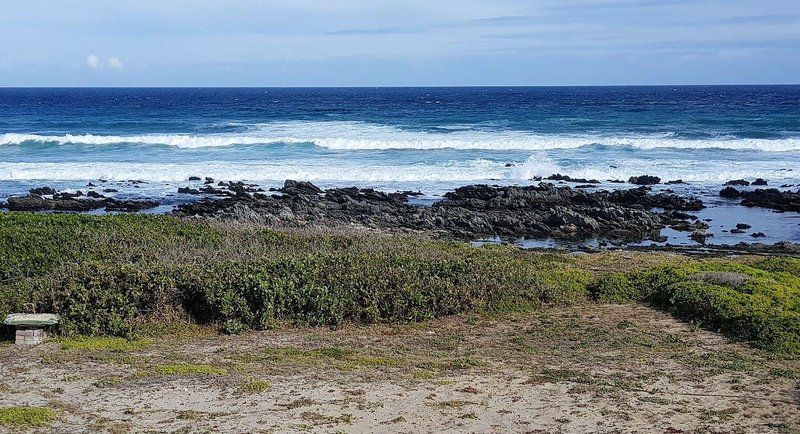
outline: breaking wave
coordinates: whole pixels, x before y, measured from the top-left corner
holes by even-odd
[[[21,145],[32,143],[100,145],[124,144],[159,145],[181,148],[201,148],[244,145],[281,144],[313,144],[319,147],[335,150],[446,149],[503,150],[531,150],[572,149],[590,145],[602,145],[614,147],[630,147],[636,149],[656,149],[660,148],[754,150],[772,152],[800,151],[800,138],[762,139],[723,137],[711,139],[683,139],[668,133],[656,135],[628,136],[538,134],[530,132],[511,130],[490,131],[475,129],[459,129],[442,132],[441,127],[437,132],[402,129],[398,127],[359,122],[343,122],[291,121],[240,126],[242,131],[236,133],[119,135],[79,134],[48,135],[20,133],[0,133],[0,145]]]

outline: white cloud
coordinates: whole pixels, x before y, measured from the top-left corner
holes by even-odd
[[[109,68],[116,69],[120,69],[124,66],[123,65],[121,61],[118,57],[109,57],[106,63]]]
[[[123,65],[122,61],[117,57],[109,57],[104,61],[99,57],[91,53],[86,60],[86,65],[88,68],[95,69],[105,68],[116,69],[122,69]]]
[[[87,57],[86,62],[86,64],[88,68],[95,69],[101,67],[100,60],[96,55],[92,54],[91,54]]]

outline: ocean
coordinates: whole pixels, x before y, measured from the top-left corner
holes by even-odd
[[[287,179],[312,181],[321,187],[346,186],[372,187],[384,190],[420,190],[431,202],[452,188],[467,184],[530,184],[534,177],[560,174],[603,181],[601,188],[622,188],[607,181],[645,174],[660,176],[664,181],[682,179],[687,185],[669,186],[677,192],[699,196],[710,204],[713,218],[724,218],[728,203],[716,194],[727,180],[765,178],[775,187],[800,183],[800,86],[636,86],[628,87],[326,88],[0,88],[0,199],[25,193],[29,188],[46,185],[64,189],[84,189],[88,183],[102,179],[116,185],[120,197],[156,197],[165,204],[157,212],[167,211],[170,206],[198,198],[177,194],[177,187],[194,185],[188,177],[212,177],[218,180],[243,180],[274,188]],[[766,241],[800,240],[796,213],[777,214],[764,210],[743,210],[737,206],[737,216],[753,211],[753,220],[770,219]],[[737,239],[719,233],[718,242],[733,242]]]

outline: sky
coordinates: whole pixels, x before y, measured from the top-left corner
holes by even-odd
[[[800,0],[449,0],[139,0],[135,1],[81,0],[0,0],[0,86],[379,86],[745,84],[800,83]]]

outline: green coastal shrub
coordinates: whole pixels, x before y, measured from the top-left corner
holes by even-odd
[[[545,304],[567,304],[585,301],[593,274],[580,268],[563,256],[529,254],[513,247],[497,246],[473,247],[463,243],[427,240],[419,237],[383,236],[314,232],[303,233],[279,232],[257,228],[216,226],[164,217],[134,216],[88,216],[1,214],[0,221],[1,247],[11,252],[6,258],[8,280],[0,286],[0,315],[32,304],[37,311],[58,312],[62,317],[61,332],[66,334],[130,336],[137,320],[166,311],[181,311],[200,324],[217,324],[229,334],[249,329],[269,329],[282,320],[310,326],[336,326],[344,322],[370,323],[419,321],[471,310],[494,312],[530,309]]]
[[[411,236],[395,236],[329,231],[277,231],[254,227],[179,220],[168,216],[123,215],[118,216],[60,215],[0,213],[0,315],[29,309],[62,314],[62,334],[130,336],[139,322],[175,312],[196,322],[215,325],[229,333],[272,328],[279,322],[316,326],[336,326],[344,322],[365,323],[418,321],[468,311],[505,312],[595,300],[606,303],[646,302],[686,320],[773,351],[800,353],[800,260],[791,258],[658,260],[651,255],[627,272],[620,271],[620,258],[609,254],[586,257],[528,252],[509,246],[474,247],[464,243],[440,241]]]
[[[625,273],[618,272],[600,278],[592,285],[590,290],[594,299],[602,303],[609,303],[622,304],[640,301],[641,295],[639,288],[628,277]]]
[[[758,346],[769,350],[800,353],[800,276],[783,271],[768,271],[744,264],[719,261],[711,261],[673,268],[660,268],[643,272],[634,278],[638,286],[643,289],[644,299],[686,320],[692,321],[712,330],[718,330],[733,338],[753,342]]]

